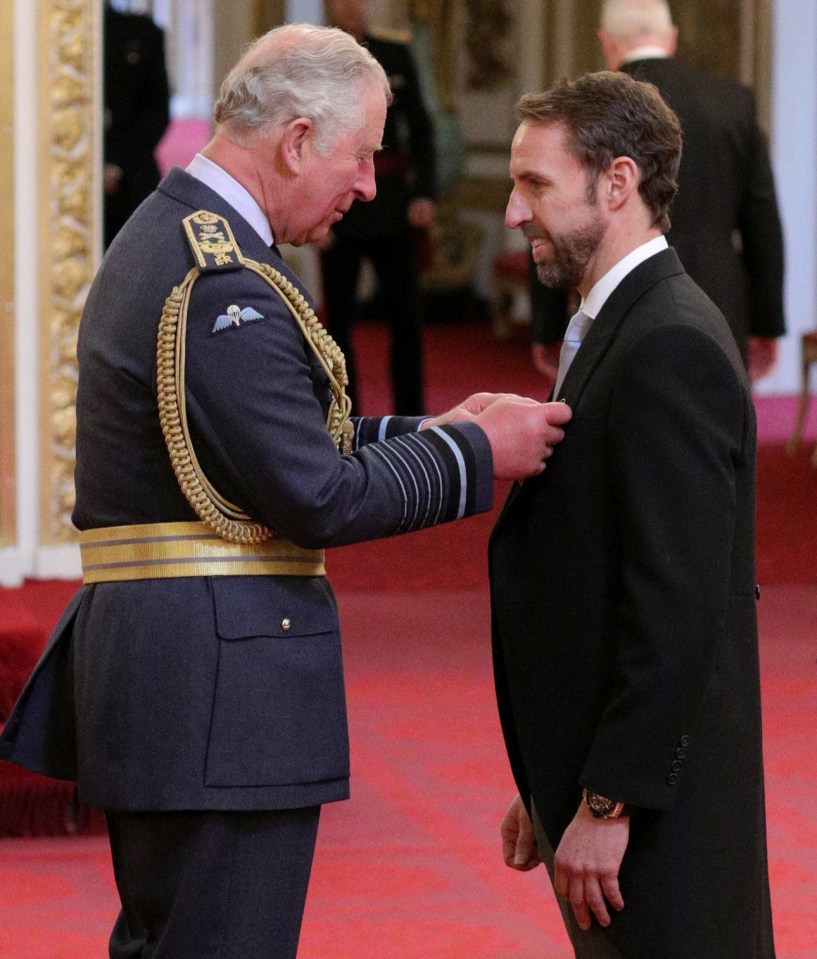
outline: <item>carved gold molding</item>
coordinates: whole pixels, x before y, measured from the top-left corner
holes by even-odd
[[[12,4],[3,2],[0,6],[0,207],[4,212],[4,260],[0,275],[0,548],[11,545],[15,542],[15,495],[14,368],[14,160],[13,137],[13,27],[14,21]]]
[[[40,111],[42,138],[40,145],[40,292],[42,404],[41,491],[41,539],[44,544],[62,543],[75,538],[70,516],[74,501],[75,402],[77,375],[76,342],[80,314],[99,259],[99,213],[101,188],[97,155],[101,112],[100,60],[101,50],[101,0],[40,0]]]

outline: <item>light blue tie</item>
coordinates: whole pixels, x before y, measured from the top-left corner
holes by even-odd
[[[573,361],[592,319],[580,309],[571,319],[566,330],[560,354],[559,364],[553,394],[554,398],[557,398],[568,369]]]

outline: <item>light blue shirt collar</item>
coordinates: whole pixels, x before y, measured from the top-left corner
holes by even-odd
[[[611,294],[626,276],[641,263],[663,250],[669,248],[665,235],[660,235],[639,246],[630,252],[602,277],[596,283],[590,291],[586,299],[583,299],[579,309],[594,320]]]
[[[235,209],[253,228],[268,247],[274,242],[272,230],[268,219],[252,195],[232,176],[223,168],[198,152],[186,168],[186,172],[210,188]]]

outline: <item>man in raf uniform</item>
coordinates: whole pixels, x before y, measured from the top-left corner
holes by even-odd
[[[299,25],[272,30],[247,51],[225,81],[215,111],[216,135],[186,170],[174,169],[126,224],[95,278],[80,325],[75,525],[81,530],[84,582],[66,611],[4,731],[0,754],[32,769],[78,782],[80,799],[105,808],[121,909],[109,946],[112,959],[294,959],[322,803],[348,797],[348,739],[337,609],[323,566],[323,548],[415,530],[490,508],[493,480],[540,473],[569,413],[564,406],[482,393],[437,418],[349,419],[343,356],[320,325],[273,242],[318,242],[352,205],[375,195],[373,158],[381,143],[390,86],[380,65],[344,31]]]

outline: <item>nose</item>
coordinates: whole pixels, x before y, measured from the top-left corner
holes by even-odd
[[[373,159],[367,159],[360,167],[357,180],[355,184],[355,192],[358,199],[365,201],[369,201],[373,200],[376,194],[376,185]]]
[[[527,203],[522,198],[514,187],[511,193],[506,207],[505,222],[506,226],[511,229],[516,229],[532,219],[531,213]]]

